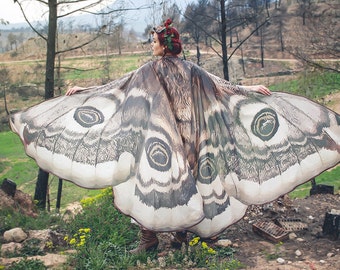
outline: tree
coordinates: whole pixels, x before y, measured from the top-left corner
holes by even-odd
[[[47,28],[37,29],[28,18],[23,5],[25,1],[15,0],[14,2],[18,4],[26,21],[35,33],[43,39],[47,43],[46,50],[45,94],[45,100],[54,97],[54,86],[55,82],[54,77],[56,55],[72,50],[80,48],[98,38],[101,34],[103,26],[98,27],[97,32],[93,38],[87,41],[70,48],[64,50],[56,51],[57,35],[57,23],[58,19],[80,12],[85,12],[102,16],[124,10],[116,5],[116,9],[108,8],[107,10],[95,13],[91,9],[106,1],[104,0],[31,0],[31,2],[39,3],[48,10],[48,23]],[[37,182],[35,192],[34,199],[38,201],[38,206],[42,208],[46,208],[46,197],[48,185],[48,180],[49,174],[41,169],[39,169]],[[58,14],[58,10],[60,10],[61,14]]]
[[[206,38],[207,34],[207,30],[210,25],[213,25],[213,17],[215,17],[210,14],[213,10],[210,4],[209,0],[199,0],[197,4],[192,3],[187,6],[184,15],[185,19],[182,26],[182,31],[188,33],[190,37],[194,40],[196,47],[196,52],[197,64],[200,65],[200,43]]]
[[[310,11],[312,4],[312,0],[297,0],[297,1],[299,4],[299,14],[302,18],[302,24],[305,25],[306,25],[306,18],[310,12]]]
[[[339,59],[340,57],[339,35],[340,31],[340,25],[336,13],[340,6],[338,0],[331,0],[326,3],[312,4],[304,14],[305,23],[296,28],[295,38],[295,43],[291,42],[286,46],[286,50],[299,60],[306,64],[315,68],[327,70],[340,73],[339,67],[336,63],[336,61],[329,61],[323,60],[324,58]]]
[[[17,47],[18,39],[16,35],[12,33],[9,33],[7,38],[8,40],[8,42],[11,48],[12,51],[13,49],[13,45],[16,46],[14,47],[16,51],[17,49]]]

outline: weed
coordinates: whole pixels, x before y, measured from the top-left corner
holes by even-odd
[[[8,268],[8,270],[43,270],[47,269],[47,268],[41,260],[35,259],[29,259],[25,258],[17,262],[13,262]]]
[[[277,242],[279,243],[275,244],[275,248],[274,252],[270,253],[266,253],[266,255],[265,253],[267,261],[272,260],[274,260],[280,257],[281,256],[283,255],[281,254],[280,253],[280,249],[283,244],[283,242]]]

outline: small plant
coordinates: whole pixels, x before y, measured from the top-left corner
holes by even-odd
[[[80,248],[84,246],[87,240],[91,235],[91,229],[89,228],[80,228],[76,234],[75,233],[71,239],[69,236],[65,236],[64,239],[69,244],[77,248]]]
[[[21,257],[22,255],[27,256],[44,255],[44,252],[40,250],[40,248],[39,246],[41,242],[41,240],[33,238],[25,241],[23,247],[20,251]]]
[[[275,249],[273,253],[267,253],[266,256],[267,261],[272,260],[274,260],[280,257],[281,256],[280,253],[280,249],[283,244],[284,243],[280,241],[280,243],[279,241],[276,245],[275,243]]]
[[[13,262],[8,268],[8,270],[43,270],[47,269],[47,268],[41,260],[35,259],[29,259],[25,258],[17,262]]]

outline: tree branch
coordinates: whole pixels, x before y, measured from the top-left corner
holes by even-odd
[[[243,43],[249,39],[253,34],[265,24],[270,21],[270,17],[267,17],[266,20],[257,27],[244,39],[239,43],[229,56],[228,59],[229,60],[236,51],[241,47]]]
[[[27,22],[33,31],[44,40],[47,42],[47,37],[46,37],[43,35],[37,30],[35,28],[30,22],[27,17],[24,11],[20,2],[18,1],[15,2],[19,5],[19,6],[26,22]],[[39,0],[36,0],[42,3],[46,4],[48,4],[43,1]]]

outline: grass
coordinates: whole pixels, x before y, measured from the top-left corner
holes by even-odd
[[[280,83],[270,86],[270,89],[274,91],[282,91],[300,95],[313,99],[317,100],[329,94],[335,93],[340,91],[340,73],[330,72],[323,72],[316,71],[312,72],[299,73],[298,79]]]
[[[2,179],[8,178],[17,184],[17,188],[33,196],[35,189],[35,184],[37,179],[38,167],[33,159],[30,158],[25,154],[23,146],[18,136],[12,132],[0,132],[0,177]],[[101,191],[95,190],[90,190],[78,187],[72,183],[63,180],[63,189],[61,205],[62,209],[70,203],[81,200],[82,198],[94,195]],[[52,209],[54,208],[56,201],[58,186],[58,178],[50,174],[49,183],[49,196]]]
[[[339,193],[340,189],[340,165],[329,170],[324,172],[315,178],[315,180],[316,184],[320,184],[334,186],[334,191],[335,193]],[[310,182],[304,184],[299,186],[296,188],[289,194],[291,198],[302,198],[306,197],[310,195],[310,190],[312,186]]]
[[[203,241],[198,237],[193,237],[188,245],[176,250],[167,250],[163,256],[159,257],[157,251],[148,252],[135,255],[129,253],[129,250],[135,248],[138,243],[138,226],[132,224],[130,218],[123,215],[115,209],[112,203],[112,193],[111,189],[105,189],[92,198],[82,200],[83,211],[79,214],[69,223],[63,222],[62,216],[50,215],[47,213],[41,213],[38,218],[19,217],[17,213],[11,213],[0,210],[0,214],[3,218],[0,221],[1,227],[10,227],[14,222],[19,221],[17,226],[21,226],[25,229],[37,229],[53,227],[56,230],[64,235],[64,241],[55,246],[55,243],[49,243],[50,247],[56,252],[63,253],[68,249],[72,249],[76,251],[70,255],[67,263],[68,269],[91,270],[114,269],[132,269],[136,267],[139,269],[148,269],[152,268],[159,269],[183,269],[198,268],[222,270],[223,269],[239,269],[245,267],[234,256],[236,250],[232,248],[228,247],[211,248]],[[25,258],[9,269],[31,269],[30,266],[39,265],[38,261],[32,261]],[[39,254],[43,255],[32,242],[25,247],[24,251],[27,256]],[[20,255],[15,252],[15,256]],[[13,268],[21,266],[23,268]]]

